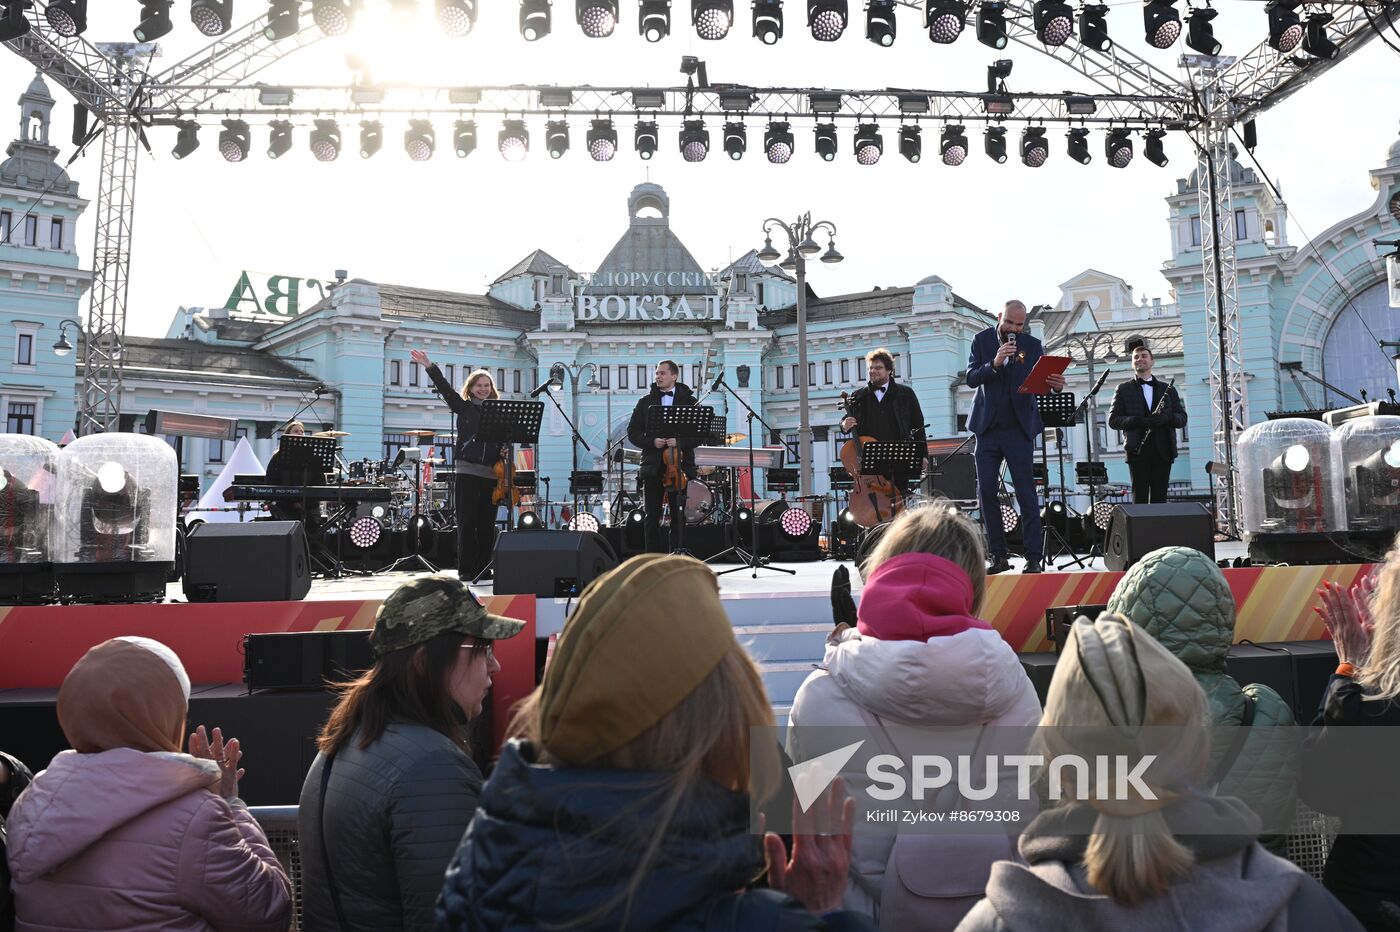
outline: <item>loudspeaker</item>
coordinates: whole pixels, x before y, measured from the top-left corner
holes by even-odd
[[[368,638],[369,630],[334,631],[250,634],[244,636],[244,683],[248,689],[324,689],[328,683],[347,682],[373,666],[374,659]]]
[[[925,496],[940,495],[949,499],[975,501],[977,496],[975,465],[973,453],[957,453],[944,457],[935,457],[938,464],[937,475],[930,473],[926,474],[922,482],[922,491]]]
[[[1145,505],[1118,505],[1112,510],[1106,535],[1104,562],[1107,569],[1113,571],[1125,570],[1151,551],[1169,546],[1182,546],[1196,549],[1215,559],[1214,527],[1210,513],[1202,504],[1194,503],[1165,503]]]
[[[189,601],[245,602],[302,600],[307,595],[311,584],[309,553],[303,525],[298,521],[261,521],[246,523],[203,523],[188,534],[183,589]]]
[[[558,530],[515,530],[500,535],[495,546],[493,592],[497,594],[533,594],[540,597],[562,597],[577,596],[589,582],[618,565],[619,560],[613,548],[604,537],[595,532]]]
[[[1072,606],[1056,606],[1047,608],[1045,612],[1047,638],[1054,643],[1054,652],[1058,654],[1068,641],[1069,629],[1079,617],[1083,616],[1092,621],[1107,610],[1107,604],[1085,604]]]

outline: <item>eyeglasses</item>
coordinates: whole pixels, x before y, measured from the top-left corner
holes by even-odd
[[[484,654],[488,660],[494,658],[494,642],[487,640],[484,647],[479,646],[479,642],[475,642],[459,645],[460,649],[476,651]]]

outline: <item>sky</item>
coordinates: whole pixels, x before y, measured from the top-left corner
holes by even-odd
[[[253,117],[253,157],[229,164],[217,154],[216,128],[204,128],[201,148],[184,160],[173,159],[174,129],[156,128],[138,166],[127,331],[139,335],[162,335],[181,306],[222,306],[243,270],[329,280],[337,269],[371,281],[476,293],[536,247],[582,271],[593,271],[627,227],[627,194],[640,182],[660,183],[671,197],[671,226],[704,269],[718,268],[761,244],[765,217],[793,218],[805,211],[836,224],[844,264],[813,267],[809,282],[820,296],[911,284],[934,273],[978,306],[997,307],[1013,296],[1029,304],[1058,302],[1060,284],[1089,267],[1120,276],[1142,297],[1170,298],[1160,267],[1170,258],[1165,198],[1195,166],[1189,141],[1176,133],[1166,139],[1170,165],[1158,169],[1141,154],[1123,171],[1106,165],[1100,130],[1091,132],[1092,164],[1081,167],[1064,153],[1064,126],[1050,126],[1051,158],[1040,170],[1024,167],[1015,153],[1001,166],[981,154],[981,124],[967,125],[972,152],[961,167],[944,166],[937,157],[937,129],[925,123],[924,160],[914,165],[900,157],[894,123],[884,123],[885,155],[876,166],[858,166],[851,152],[851,121],[840,124],[840,155],[829,164],[813,154],[811,118],[793,121],[798,151],[787,165],[770,165],[760,153],[765,118],[749,119],[749,152],[740,162],[723,158],[721,121],[710,119],[712,154],[698,165],[682,161],[676,141],[680,120],[661,120],[661,149],[649,163],[631,149],[632,117],[618,115],[621,152],[611,163],[592,162],[583,144],[586,120],[574,120],[572,150],[556,162],[543,153],[543,119],[531,119],[531,155],[511,164],[496,153],[494,118],[478,120],[480,147],[468,159],[455,158],[448,118],[437,120],[438,153],[428,162],[412,163],[401,149],[403,123],[385,122],[385,148],[369,161],[358,157],[356,127],[342,123],[346,149],[334,163],[317,163],[307,149],[308,119],[298,124],[292,152],[274,162],[266,157],[266,117]],[[352,81],[348,55],[368,64],[376,80],[454,85],[678,86],[681,55],[706,60],[709,79],[771,88],[984,90],[986,66],[1001,56],[1015,62],[1007,87],[1014,92],[1093,91],[1087,78],[1016,42],[999,54],[977,42],[971,25],[951,47],[930,43],[915,9],[899,8],[899,40],[883,49],[863,39],[863,4],[853,2],[848,32],[834,44],[812,40],[799,4],[786,4],[786,36],[771,48],[751,37],[745,2],[728,38],[714,43],[695,39],[686,2],[672,7],[673,35],[652,45],[636,34],[636,6],[624,1],[619,29],[605,40],[583,38],[567,0],[554,4],[554,33],[532,44],[518,36],[516,2],[484,0],[472,35],[452,39],[435,30],[431,0],[420,0],[419,22],[395,24],[368,10],[351,35],[324,40],[277,61],[255,78],[270,83],[344,85]],[[1383,164],[1387,148],[1400,134],[1400,54],[1376,40],[1258,119],[1258,160],[1290,205],[1289,243],[1298,246],[1375,201],[1366,171]],[[1222,0],[1215,26],[1225,54],[1242,54],[1268,36],[1263,2]],[[1119,46],[1175,76],[1184,45],[1160,52],[1144,43],[1138,2],[1110,3],[1109,32]],[[140,7],[134,0],[90,4],[88,41],[130,41]],[[161,40],[157,72],[208,44],[189,22],[187,0],[175,0],[173,31]],[[33,67],[13,53],[0,53],[0,101],[18,98],[33,75]],[[50,82],[58,102],[51,139],[61,146],[60,162],[71,157],[71,98]],[[97,198],[98,145],[92,146],[68,168],[86,198]],[[89,207],[79,229],[79,254],[90,268],[95,207]],[[267,10],[264,0],[234,0],[234,21],[240,25]]]

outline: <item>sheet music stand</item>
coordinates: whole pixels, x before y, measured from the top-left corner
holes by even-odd
[[[537,442],[545,405],[543,402],[489,399],[482,403],[481,418],[474,441],[492,444],[533,444]],[[508,492],[505,499],[507,532],[514,527],[514,496]],[[513,453],[505,458],[506,483],[508,491],[514,488],[514,458]],[[476,584],[494,564],[494,551],[489,561],[471,582]]]
[[[907,495],[910,483],[917,482],[922,473],[921,466],[926,449],[923,443],[911,441],[873,441],[862,444],[860,461],[857,468],[861,476],[877,476],[888,477],[902,494]],[[887,516],[880,515],[877,508],[877,516],[882,523],[893,517],[893,513]]]
[[[1073,426],[1078,422],[1076,397],[1073,392],[1064,391],[1057,393],[1041,394],[1036,396],[1037,407],[1044,426],[1056,430],[1057,464],[1059,472],[1059,500],[1068,508],[1064,482],[1064,448],[1059,430]],[[1047,520],[1042,520],[1042,527],[1044,558],[1045,564],[1050,565],[1055,554],[1065,554],[1070,558],[1058,568],[1076,564],[1081,568],[1087,567],[1084,558],[1078,555],[1064,535]],[[1041,460],[1046,476],[1045,483],[1047,504],[1050,498],[1051,488],[1048,471],[1048,444],[1042,439]],[[1050,549],[1053,541],[1056,550]]]
[[[706,405],[666,405],[657,404],[648,408],[645,431],[646,435],[656,438],[674,438],[680,440],[702,438],[711,433],[714,416],[713,407]],[[690,555],[684,546],[685,514],[685,489],[673,490],[674,495],[669,495],[672,533],[677,541],[677,548],[671,552]],[[677,447],[678,453],[682,449],[679,441]]]
[[[294,464],[293,468],[302,468],[314,473],[318,471],[323,474],[315,481],[304,481],[303,484],[322,484],[325,480],[324,474],[336,472],[336,460],[337,440],[332,437],[316,437],[301,435],[284,435],[280,439],[278,452]]]

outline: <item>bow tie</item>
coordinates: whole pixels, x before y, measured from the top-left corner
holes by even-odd
[[[674,391],[664,391],[659,394],[664,397],[674,397]]]
[[[1154,380],[1150,378],[1146,379],[1138,378],[1137,381],[1140,384],[1148,385],[1152,384]]]

